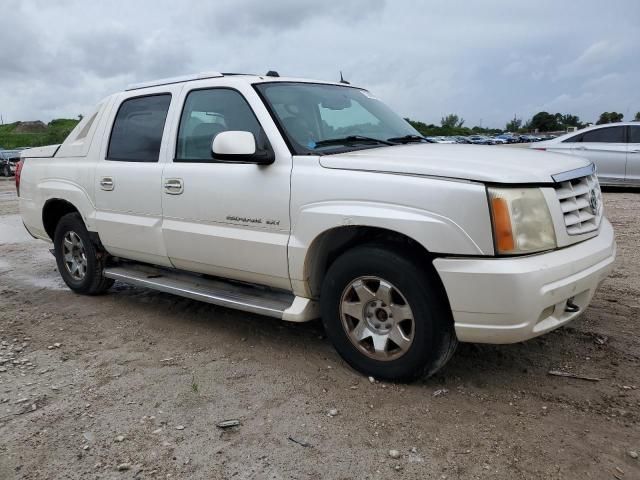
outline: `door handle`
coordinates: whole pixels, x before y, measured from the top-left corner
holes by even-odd
[[[633,149],[635,150],[630,150],[629,153],[640,153],[640,149]]]
[[[114,182],[112,177],[102,177],[100,181],[100,186],[102,190],[109,191],[113,191],[114,189]]]
[[[580,150],[582,151],[586,150],[586,147],[582,146],[578,146],[573,148],[576,150]]]
[[[184,185],[182,179],[175,178],[171,178],[164,181],[164,189],[166,193],[174,195],[178,195],[183,193],[184,189]]]

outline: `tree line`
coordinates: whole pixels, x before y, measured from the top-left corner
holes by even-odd
[[[441,118],[440,126],[406,118],[408,122],[422,134],[426,136],[441,136],[483,134],[494,134],[506,131],[515,133],[542,132],[551,132],[566,131],[569,127],[584,128],[590,123],[582,122],[578,116],[572,114],[552,113],[541,111],[525,122],[516,116],[507,123],[504,129],[492,128],[485,128],[478,126],[470,127],[464,126],[465,120],[456,114],[449,114]],[[599,117],[596,123],[597,125],[623,121],[624,114],[615,112],[603,112]],[[640,121],[640,112],[636,112],[633,121]]]

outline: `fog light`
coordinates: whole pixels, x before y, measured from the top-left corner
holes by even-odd
[[[541,322],[546,319],[552,315],[555,309],[555,305],[553,305],[544,309],[540,316],[537,323]]]

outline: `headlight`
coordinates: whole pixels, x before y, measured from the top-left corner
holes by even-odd
[[[539,188],[498,188],[488,187],[488,193],[492,216],[493,230],[497,254],[524,254],[552,249],[557,247],[553,222],[545,198]]]

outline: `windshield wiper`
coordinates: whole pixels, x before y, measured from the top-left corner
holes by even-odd
[[[379,139],[358,135],[352,135],[339,138],[327,139],[315,142],[314,148],[333,145],[341,145],[355,143],[378,143],[386,145],[395,145],[390,141]]]
[[[422,136],[410,134],[404,136],[388,138],[387,141],[397,143],[403,143],[424,142],[431,143],[429,140]]]

